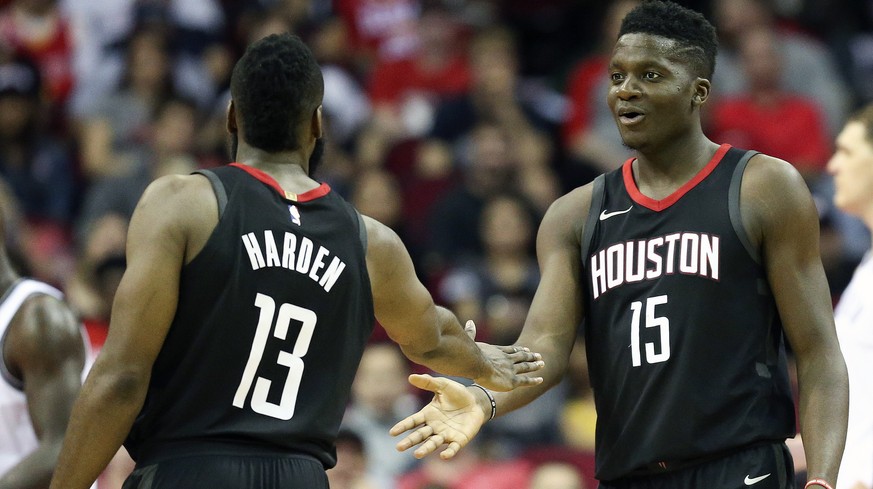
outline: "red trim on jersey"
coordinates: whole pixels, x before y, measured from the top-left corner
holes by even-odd
[[[297,202],[305,202],[313,200],[324,196],[329,193],[331,189],[327,183],[323,183],[318,187],[310,190],[303,193],[297,195]]]
[[[731,146],[728,144],[722,144],[707,164],[690,180],[664,199],[658,200],[649,197],[640,192],[634,179],[632,166],[634,158],[627,160],[622,167],[623,177],[626,189],[633,201],[651,210],[658,212],[667,209],[707,177],[717,166]]]
[[[228,165],[241,169],[255,178],[265,184],[271,187],[278,192],[281,197],[287,199],[285,191],[273,177],[259,169],[240,163],[235,162]],[[330,192],[331,189],[327,183],[322,183],[320,186],[305,192],[297,195],[296,202],[305,202],[313,200],[323,196]]]

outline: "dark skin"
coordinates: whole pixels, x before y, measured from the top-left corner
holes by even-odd
[[[789,343],[796,356],[800,391],[800,417],[810,478],[822,478],[834,485],[845,441],[848,395],[847,374],[835,333],[830,298],[818,248],[818,216],[810,195],[799,173],[785,161],[759,154],[751,159],[743,176],[740,204],[743,224],[761,255]],[[633,167],[637,187],[650,198],[663,199],[684,185],[709,161],[718,147],[701,130],[699,109],[710,93],[710,81],[695,74],[692,66],[671,54],[675,52],[674,41],[647,34],[626,34],[617,41],[610,67],[612,85],[607,98],[625,143],[638,152]],[[542,385],[506,393],[495,393],[499,415],[522,407],[558,383],[564,376],[578,326],[584,316],[579,268],[581,235],[591,204],[591,184],[568,193],[553,204],[542,221],[537,240],[537,252],[542,278],[518,342],[541,353],[545,362]],[[395,435],[414,430],[397,444],[402,451],[418,445],[414,453],[419,459],[447,443],[466,444],[477,432],[491,406],[480,389],[466,389],[449,380],[414,375],[413,384],[436,393],[433,403],[397,424],[391,431]],[[450,448],[440,455],[449,459],[458,451]],[[644,116],[638,119],[626,115],[628,108]]]
[[[0,476],[0,489],[34,489],[47,487],[56,464],[74,401],[80,390],[86,352],[79,324],[67,305],[53,297],[38,295],[27,299],[9,323],[5,339],[2,343],[3,356],[10,373],[23,381],[29,416],[39,443],[38,448]],[[0,245],[0,294],[5,293],[19,277],[11,268],[4,248]],[[0,244],[3,239],[2,223],[0,223]]]
[[[116,293],[108,337],[75,406],[69,430],[51,488],[87,488],[109,462],[123,442],[143,404],[153,367],[177,310],[180,270],[202,250],[218,221],[217,201],[208,179],[198,175],[164,177],[149,185],[131,219],[127,245],[127,268]],[[526,375],[542,367],[540,356],[520,347],[497,347],[472,341],[452,313],[435,305],[429,293],[416,277],[409,254],[393,230],[365,216],[368,239],[367,260],[376,317],[409,359],[449,375],[470,377],[499,391],[539,383],[543,379]],[[243,129],[238,125],[235,104],[228,107],[227,129],[238,141],[236,160],[270,174],[280,185],[289,199],[321,185],[309,176],[309,159],[322,133],[321,105],[313,106],[311,116],[297,128],[300,145],[298,150],[270,153],[248,145]]]

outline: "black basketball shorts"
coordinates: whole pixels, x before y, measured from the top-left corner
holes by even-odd
[[[613,481],[599,483],[600,489],[793,489],[795,480],[793,462],[790,454],[784,443],[774,443],[751,447],[722,457],[673,471],[657,474],[629,477]]]
[[[149,465],[136,468],[123,484],[122,489],[318,489],[328,489],[329,485],[323,465],[313,458],[297,457],[281,457],[261,455],[196,455],[165,460]]]

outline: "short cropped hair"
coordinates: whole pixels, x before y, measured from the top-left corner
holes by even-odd
[[[296,36],[289,34],[273,34],[250,45],[235,66],[231,77],[231,94],[235,104],[237,116],[247,143],[252,146],[270,152],[295,150],[301,147],[296,130],[299,124],[313,113],[322,101],[324,86],[320,68],[309,48]]]
[[[667,0],[647,0],[627,14],[623,20],[619,32],[619,37],[626,34],[639,33],[655,35],[675,41],[686,54],[698,76],[711,79],[715,69],[718,42],[715,27],[700,13],[686,8]]]
[[[848,118],[848,122],[859,122],[864,126],[865,132],[864,132],[867,143],[873,146],[873,104],[869,104],[856,111]]]

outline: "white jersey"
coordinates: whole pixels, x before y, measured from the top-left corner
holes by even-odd
[[[8,370],[3,353],[3,347],[8,327],[13,318],[27,299],[35,295],[47,295],[60,299],[64,297],[60,291],[44,283],[28,279],[21,279],[11,286],[0,300],[0,474],[4,473],[36,449],[38,442],[28,412],[22,381],[14,377]]]
[[[868,252],[864,259],[856,270],[849,285],[843,294],[835,310],[835,320],[841,348],[848,368],[850,395],[847,440],[838,478],[837,489],[849,489],[859,482],[868,487],[873,487],[873,382],[870,381],[869,372],[873,364],[873,253]]]

